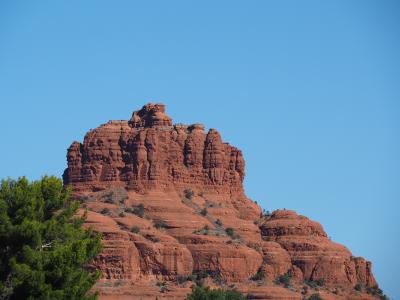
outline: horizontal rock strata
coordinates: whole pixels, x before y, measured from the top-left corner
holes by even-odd
[[[68,166],[63,175],[65,185],[72,188],[72,195],[82,201],[82,210],[88,210],[86,225],[103,234],[104,251],[92,262],[91,267],[101,270],[102,277],[94,289],[100,292],[100,299],[184,299],[196,280],[212,287],[235,288],[252,299],[302,299],[318,292],[326,299],[373,299],[366,291],[375,291],[377,285],[371,270],[371,263],[362,258],[353,256],[347,248],[330,240],[320,224],[289,210],[280,210],[268,215],[263,215],[259,206],[247,198],[243,189],[245,165],[241,151],[222,141],[221,135],[213,128],[206,132],[203,125],[174,125],[171,118],[166,115],[164,104],[148,104],[133,113],[129,121],[111,121],[86,133],[83,143],[75,142],[69,147],[67,156]],[[361,288],[355,291],[356,284]]]

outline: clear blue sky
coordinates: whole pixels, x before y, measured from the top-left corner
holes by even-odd
[[[247,194],[268,210],[280,208],[294,209],[322,223],[332,239],[348,246],[353,253],[373,261],[374,272],[381,286],[389,296],[400,299],[400,286],[398,282],[400,240],[400,5],[398,1],[90,1],[3,1],[0,6],[0,125],[2,130],[0,153],[0,178],[25,175],[34,180],[45,174],[61,175],[66,165],[66,149],[74,139],[82,141],[85,131],[111,119],[128,119],[132,111],[150,101],[166,103],[169,115],[177,122],[189,123],[200,122],[220,130],[224,139],[244,151],[247,175],[245,182]]]

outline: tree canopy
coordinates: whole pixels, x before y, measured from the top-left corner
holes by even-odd
[[[95,271],[90,271],[87,265],[101,250],[101,238],[90,229],[86,229],[82,227],[86,215],[80,217],[76,215],[80,203],[69,200],[69,191],[64,189],[60,178],[46,176],[37,181],[30,182],[24,177],[17,180],[8,179],[1,181],[0,192],[0,299],[94,299],[96,295],[86,295],[100,275]]]
[[[234,290],[212,289],[208,287],[199,286],[195,286],[192,291],[192,293],[187,296],[187,300],[243,300],[245,299],[242,294]]]

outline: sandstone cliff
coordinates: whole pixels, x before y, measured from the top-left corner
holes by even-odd
[[[245,172],[245,165],[241,151],[222,141],[220,134],[213,128],[206,133],[202,124],[184,125],[174,124],[165,113],[165,106],[161,104],[148,104],[133,113],[130,121],[111,121],[87,133],[82,143],[73,142],[67,153],[68,167],[64,173],[64,183],[72,188],[74,197],[79,198],[88,211],[87,224],[103,234],[104,251],[93,263],[92,267],[102,270],[102,278],[94,288],[100,292],[100,299],[153,299],[157,298],[184,299],[194,281],[202,281],[207,285],[235,288],[247,295],[249,299],[302,299],[318,292],[324,299],[373,299],[379,292],[371,270],[371,263],[359,257],[354,257],[347,248],[329,240],[321,225],[292,211],[280,210],[264,216],[259,206],[245,196],[242,184]]]

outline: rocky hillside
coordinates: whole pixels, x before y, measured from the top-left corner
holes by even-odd
[[[215,287],[235,288],[251,299],[303,299],[317,293],[324,299],[376,299],[381,293],[371,271],[371,263],[360,257],[354,257],[347,248],[330,240],[320,224],[289,210],[279,210],[269,214],[263,213],[258,205],[246,197],[242,184],[245,172],[245,164],[240,150],[222,141],[220,134],[213,128],[206,133],[202,124],[185,125],[175,124],[165,113],[165,107],[161,104],[146,104],[140,111],[135,111],[129,121],[111,121],[87,133],[82,143],[73,142],[67,153],[68,167],[64,173],[64,183],[72,188],[73,196],[80,199],[87,211],[87,224],[103,234],[104,250],[91,267],[102,270],[102,278],[94,288],[100,292],[100,299],[184,299],[195,282]]]

